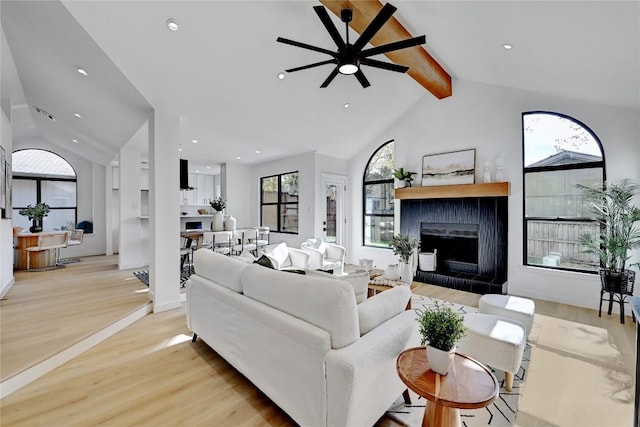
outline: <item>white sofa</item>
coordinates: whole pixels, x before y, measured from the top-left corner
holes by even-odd
[[[251,381],[299,424],[303,426],[372,426],[405,389],[396,372],[396,356],[407,347],[418,345],[419,339],[414,311],[404,311],[410,295],[409,287],[398,287],[381,293],[357,305],[352,285],[344,281],[284,272],[245,262],[201,249],[194,254],[195,273],[188,282],[186,309],[188,326],[194,334],[194,340],[199,337]]]
[[[308,239],[302,243],[300,249],[310,254],[310,264],[309,268],[313,270],[333,270],[334,274],[339,275],[343,275],[346,251],[344,247],[336,244],[324,242],[322,238],[317,238],[313,239]]]

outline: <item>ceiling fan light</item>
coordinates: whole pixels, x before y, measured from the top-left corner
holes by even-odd
[[[351,75],[356,73],[359,69],[358,65],[356,60],[355,60],[343,63],[340,65],[338,70],[341,74],[346,75]]]

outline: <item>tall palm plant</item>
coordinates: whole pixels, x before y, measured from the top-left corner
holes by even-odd
[[[603,269],[620,273],[627,269],[627,262],[630,258],[629,251],[640,248],[640,230],[637,225],[640,220],[640,209],[634,202],[634,198],[640,194],[640,185],[627,179],[612,183],[605,183],[604,188],[595,188],[579,185],[590,204],[591,210],[596,216],[601,226],[599,234],[595,235],[587,233],[580,236],[580,242],[584,248],[584,252],[596,254],[599,258]]]

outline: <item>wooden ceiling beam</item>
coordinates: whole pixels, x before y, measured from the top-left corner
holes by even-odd
[[[421,46],[413,47],[391,52],[385,54],[393,63],[410,67],[408,74],[417,82],[439,99],[445,98],[452,95],[451,77],[435,59]],[[360,35],[382,8],[383,4],[379,0],[366,1],[321,0],[319,1],[339,18],[343,9],[351,9],[353,13],[353,19],[350,24],[351,28]],[[392,16],[371,40],[370,45],[377,46],[414,37]]]

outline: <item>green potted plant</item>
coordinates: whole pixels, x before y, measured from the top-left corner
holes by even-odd
[[[425,345],[427,358],[431,370],[442,375],[446,375],[451,365],[455,351],[457,342],[464,336],[466,329],[464,325],[464,319],[463,315],[456,312],[450,307],[436,301],[433,306],[428,309],[418,311],[419,332],[421,337],[421,345]]]
[[[390,246],[393,250],[394,255],[400,255],[400,280],[410,284],[413,280],[413,272],[411,260],[414,252],[419,246],[416,239],[412,239],[407,235],[400,234],[393,236]]]
[[[589,203],[590,208],[600,225],[600,232],[595,234],[589,233],[583,233],[578,240],[583,246],[583,252],[595,254],[600,259],[600,267],[599,272],[603,289],[610,292],[623,293],[631,293],[635,280],[635,271],[628,269],[639,264],[628,265],[629,251],[640,248],[640,230],[637,225],[640,220],[640,207],[634,203],[634,198],[640,196],[640,185],[628,179],[615,182],[606,182],[603,187],[596,188],[579,185]]]
[[[211,230],[214,231],[222,231],[224,228],[224,219],[222,211],[226,208],[226,201],[220,197],[213,199],[213,200],[209,199],[210,204],[214,210],[213,217],[212,215]]]
[[[398,188],[411,187],[411,183],[413,180],[413,175],[417,174],[416,172],[406,171],[402,168],[393,169],[393,175],[398,181]]]
[[[26,208],[21,209],[18,213],[23,216],[27,216],[27,218],[32,221],[32,225],[29,230],[33,233],[42,231],[42,219],[48,215],[50,208],[48,204],[41,202],[33,206],[28,204]]]

